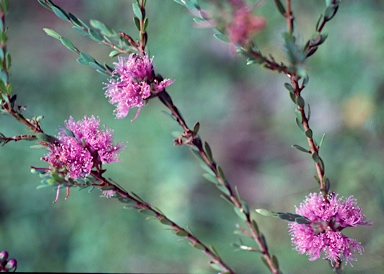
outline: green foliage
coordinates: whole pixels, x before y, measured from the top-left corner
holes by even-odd
[[[103,96],[102,83],[108,78],[76,64],[62,45],[45,39],[37,22],[30,20],[31,10],[36,18],[46,18],[45,26],[56,24],[55,29],[93,57],[91,61],[81,58],[88,66],[90,62],[97,67],[105,62],[112,63],[96,40],[79,38],[70,27],[90,38],[89,27],[65,10],[73,24],[44,17],[47,10],[37,9],[32,1],[11,1],[11,11],[8,22],[13,66],[11,81],[29,114],[44,114],[44,129],[50,134],[57,134],[57,125],[69,116],[98,115],[115,132],[117,140],[130,141],[121,163],[110,168],[106,173],[128,189],[132,189],[182,222],[197,228],[200,235],[215,245],[222,254],[230,254],[238,273],[248,273],[263,268],[253,257],[234,254],[228,244],[233,240],[231,226],[239,220],[217,196],[217,191],[203,180],[186,150],[174,148],[167,132],[177,129],[176,125],[157,114],[163,109],[153,99],[142,111],[142,116],[134,123],[118,120],[112,116],[112,109]],[[171,1],[148,1],[148,15],[152,21],[148,28],[151,54],[155,56],[156,68],[166,76],[177,80],[177,88],[171,88],[170,92],[190,122],[203,121],[200,130],[215,152],[215,159],[222,165],[229,180],[235,182],[251,208],[259,206],[288,209],[303,200],[302,189],[309,189],[307,162],[289,150],[289,145],[300,140],[296,128],[291,129],[293,112],[289,112],[279,104],[287,99],[286,93],[280,93],[280,78],[256,67],[245,67],[241,55],[237,61],[229,48],[210,43],[211,34],[191,27],[191,17]],[[0,240],[27,260],[20,266],[19,271],[106,272],[137,272],[143,269],[137,262],[143,260],[149,272],[209,272],[205,257],[188,246],[178,243],[173,235],[154,222],[148,222],[135,211],[119,211],[122,205],[115,200],[101,199],[99,191],[79,193],[73,190],[68,200],[51,205],[57,187],[34,191],[38,177],[28,174],[27,166],[41,164],[42,150],[26,150],[29,145],[16,144],[3,147],[1,160],[3,190],[0,197],[6,210],[1,225],[8,228],[0,233]],[[323,146],[323,137],[319,144],[322,148],[321,155],[327,163],[327,169],[333,180],[332,187],[357,196],[370,216],[380,216],[381,192],[383,158],[381,154],[383,105],[380,95],[380,61],[383,56],[381,47],[370,47],[365,43],[381,44],[380,31],[372,22],[380,20],[381,2],[357,3],[354,9],[340,9],[327,27],[328,39],[306,63],[312,78],[302,98],[313,106],[313,131],[326,131],[332,141]],[[285,225],[264,219],[259,225],[286,273],[306,273],[308,264],[319,272],[326,273],[330,269],[322,262],[309,263],[306,257],[285,251],[290,244]],[[116,29],[135,34],[135,26],[126,20],[127,16],[113,16],[121,13],[122,4],[96,1],[77,1],[74,10],[82,18],[105,18]],[[370,228],[371,233],[357,232],[356,238],[368,244],[364,256],[359,256],[353,271],[379,273],[373,266],[381,264],[376,259],[381,247],[382,223]],[[258,46],[267,52],[280,48],[280,42],[275,41],[275,30],[281,29],[282,19],[273,5],[264,5],[260,11],[268,18],[268,30],[257,38]],[[348,103],[356,93],[373,99],[371,114],[351,126],[352,117],[345,114]],[[311,37],[314,30],[307,30],[305,26],[313,26],[317,19],[316,0],[298,5],[295,17],[306,15],[300,28],[303,32],[299,37]],[[13,128],[8,132],[9,117],[2,116],[0,127],[6,136],[18,135],[24,128]],[[265,64],[265,58],[247,53],[248,62]],[[115,40],[117,33],[109,36],[91,22],[90,26],[103,35]],[[266,137],[277,141],[278,146],[265,146]],[[353,103],[355,114],[362,110],[362,104]],[[121,46],[125,51],[130,44],[121,39]],[[106,237],[99,235],[101,231],[114,231]],[[354,35],[352,26],[358,26],[359,36]],[[316,32],[324,19],[320,17]],[[372,242],[370,235],[378,235]],[[115,48],[113,57],[120,52]],[[128,202],[130,208],[136,204]],[[250,165],[243,164],[250,159]]]

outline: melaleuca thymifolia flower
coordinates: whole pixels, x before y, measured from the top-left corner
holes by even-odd
[[[46,161],[54,168],[67,177],[73,179],[86,177],[91,171],[93,167],[98,168],[101,164],[115,162],[119,161],[119,157],[117,153],[124,147],[122,144],[114,144],[112,141],[113,135],[113,131],[104,126],[104,128],[100,128],[99,123],[99,119],[93,116],[89,118],[84,116],[84,119],[77,122],[71,117],[65,122],[65,128],[62,127],[57,137],[57,142],[48,145],[49,153],[41,159]]]
[[[231,42],[237,45],[245,46],[251,39],[254,34],[258,31],[262,30],[266,25],[266,20],[262,17],[254,15],[250,7],[245,5],[234,12],[231,22],[228,24],[227,29],[228,36]]]
[[[119,77],[110,79],[105,87],[106,91],[105,93],[108,98],[110,103],[116,105],[115,114],[117,119],[125,118],[131,108],[137,107],[138,110],[133,120],[137,118],[141,109],[145,105],[145,100],[153,94],[160,92],[175,81],[169,79],[165,79],[160,81],[155,78],[154,69],[151,58],[150,60],[147,54],[140,55],[136,54],[131,54],[127,57],[118,57],[118,62],[114,63],[115,69],[112,75]]]
[[[344,228],[351,227],[355,227],[361,225],[371,225],[371,222],[367,222],[360,206],[357,206],[356,199],[351,196],[344,201],[342,196],[340,199],[337,194],[330,195],[327,202],[320,193],[311,193],[295,212],[307,218],[312,222],[308,224],[289,223],[289,229],[295,249],[301,254],[307,254],[311,261],[319,258],[324,251],[325,256],[324,258],[330,260],[332,264],[337,261],[345,261],[346,264],[357,259],[352,255],[358,251],[361,255],[364,250],[360,243],[355,240],[348,237],[341,233]]]

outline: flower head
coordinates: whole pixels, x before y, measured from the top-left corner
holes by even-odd
[[[347,227],[354,227],[360,225],[371,225],[371,222],[367,222],[361,208],[357,206],[355,198],[352,195],[343,202],[343,197],[337,198],[337,194],[331,195],[326,202],[320,193],[311,193],[295,212],[307,218],[312,222],[308,224],[289,223],[290,232],[295,249],[301,254],[305,253],[309,256],[309,260],[316,260],[321,256],[322,250],[325,254],[324,258],[333,262],[345,260],[346,264],[357,260],[353,255],[356,251],[362,254],[363,248],[360,243],[342,234],[340,231]]]
[[[169,79],[165,79],[160,81],[155,77],[154,68],[152,64],[152,59],[149,58],[147,54],[140,55],[136,54],[132,54],[127,57],[118,57],[118,61],[115,65],[115,69],[112,74],[119,77],[112,78],[105,87],[106,91],[105,93],[109,100],[110,103],[116,105],[115,113],[117,118],[121,119],[127,116],[130,109],[134,107],[138,107],[138,110],[134,119],[135,120],[138,116],[142,107],[144,106],[146,100],[153,94],[160,92],[175,81]]]
[[[237,44],[244,45],[249,42],[251,37],[254,33],[263,29],[266,24],[266,20],[260,16],[256,16],[252,14],[252,10],[247,6],[243,6],[235,11],[232,20],[229,24],[227,28],[228,36],[232,43]]]
[[[93,116],[89,118],[84,116],[84,119],[77,122],[71,117],[65,122],[66,129],[62,128],[57,136],[58,142],[50,145],[48,154],[41,159],[47,162],[56,169],[63,170],[67,177],[74,179],[81,177],[86,177],[91,171],[92,167],[97,167],[103,163],[118,162],[119,158],[117,154],[124,146],[120,144],[112,144],[113,131],[106,127],[102,130],[99,126],[100,121]]]

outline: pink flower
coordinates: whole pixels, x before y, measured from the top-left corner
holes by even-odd
[[[59,133],[57,138],[59,142],[50,145],[48,154],[41,159],[46,161],[53,167],[60,170],[68,177],[74,179],[81,177],[86,177],[91,171],[93,167],[98,167],[103,163],[118,162],[119,158],[117,154],[124,146],[120,144],[115,145],[112,141],[112,133],[114,132],[106,127],[102,131],[99,126],[100,121],[93,116],[89,118],[85,116],[83,120],[75,122],[71,116],[65,123],[66,129],[62,128]]]
[[[310,224],[289,223],[289,229],[295,249],[301,254],[306,253],[311,261],[319,258],[322,252],[326,253],[324,258],[333,262],[345,260],[346,264],[357,260],[353,255],[357,250],[361,255],[364,249],[358,242],[353,239],[349,238],[340,232],[347,227],[354,227],[360,225],[370,225],[373,223],[365,221],[365,216],[362,212],[361,208],[356,204],[356,200],[351,196],[343,202],[343,197],[337,198],[337,194],[331,195],[327,203],[320,193],[311,193],[300,206],[300,208],[296,208],[296,213],[308,218],[311,222]]]
[[[165,79],[159,82],[155,77],[154,69],[152,63],[152,59],[149,59],[147,54],[142,55],[132,54],[127,57],[118,57],[118,61],[115,65],[114,75],[118,75],[118,78],[112,78],[105,87],[106,91],[105,93],[109,100],[110,103],[116,105],[115,114],[116,112],[116,118],[120,119],[126,117],[130,109],[135,107],[139,108],[133,120],[135,120],[138,116],[147,99],[152,95],[150,94],[160,92],[175,81],[169,79]]]
[[[232,20],[229,24],[227,28],[228,36],[232,43],[237,44],[244,46],[246,44],[250,41],[251,37],[254,33],[263,29],[266,25],[266,21],[263,17],[253,15],[250,8],[248,6],[244,6],[244,7],[237,9],[234,14]]]

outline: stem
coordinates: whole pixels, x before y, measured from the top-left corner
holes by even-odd
[[[326,184],[324,178],[325,178],[325,174],[324,167],[322,167],[319,163],[315,162],[315,166],[316,168],[317,174],[320,184],[320,189],[323,193],[323,197],[327,200],[327,189]],[[300,111],[301,115],[301,124],[303,125],[304,131],[306,131],[311,130],[309,125],[309,121],[306,113],[304,108],[298,105],[297,108]],[[291,83],[294,90],[295,97],[297,98],[301,96],[301,92],[304,88],[303,86],[299,87],[298,81],[296,77],[296,75],[292,75],[291,78]],[[310,150],[309,150],[311,155],[315,154],[319,155],[319,151],[320,147],[316,145],[314,140],[313,137],[308,137],[307,135],[307,140]]]
[[[251,217],[249,211],[245,207],[244,202],[242,202],[238,196],[234,194],[234,192],[229,184],[226,180],[221,174],[218,169],[218,165],[212,160],[210,158],[204,150],[200,137],[191,130],[187,125],[176,106],[173,103],[168,93],[164,90],[157,95],[161,101],[171,112],[173,116],[182,128],[183,128],[184,132],[183,136],[187,138],[186,144],[188,144],[196,148],[199,154],[205,163],[214,173],[219,184],[226,188],[228,191],[228,195],[226,195],[230,202],[237,208],[245,215],[245,222],[247,226],[250,231],[249,236],[254,239],[257,244],[267,263],[269,268],[272,273],[277,274],[279,271],[274,264],[268,250],[268,248],[263,238],[262,234],[257,233],[252,223]]]
[[[293,28],[294,18],[291,9],[291,2],[290,0],[286,0],[286,13],[285,15],[287,23],[288,31],[289,34],[292,34],[293,32]]]
[[[140,8],[142,16],[141,15],[140,24],[140,45],[139,50],[142,54],[143,53],[145,52],[145,48],[148,40],[148,36],[145,30],[145,23],[146,17],[145,4],[146,0],[140,0]]]
[[[194,246],[198,246],[207,256],[211,258],[212,262],[221,267],[223,271],[229,273],[234,274],[235,272],[228,266],[227,266],[217,254],[204,244],[201,241],[188,231],[178,225],[167,217],[162,213],[155,209],[148,203],[141,200],[130,194],[126,191],[105,179],[102,175],[95,171],[91,171],[91,175],[96,179],[102,183],[101,186],[110,186],[114,187],[114,191],[120,196],[127,199],[134,201],[136,204],[135,208],[140,209],[147,210],[153,213],[158,220],[165,224],[167,224],[176,232],[182,232],[183,235],[187,235],[184,237]]]

